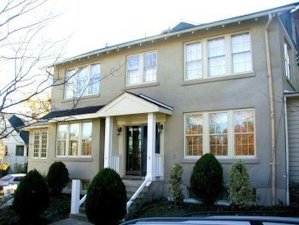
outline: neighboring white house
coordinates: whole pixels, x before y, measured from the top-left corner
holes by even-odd
[[[7,126],[9,130],[13,129],[8,136],[2,139],[1,138],[3,149],[4,147],[4,153],[3,162],[4,162],[8,163],[13,172],[18,166],[18,168],[23,167],[27,164],[28,158],[27,148],[28,144],[28,132],[19,130],[20,129],[24,126],[24,122],[18,117],[14,115],[7,118]]]

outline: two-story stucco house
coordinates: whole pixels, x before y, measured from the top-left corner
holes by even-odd
[[[299,43],[299,3],[289,5],[215,22],[195,26],[191,24],[181,23],[166,33],[92,51],[55,64],[55,76],[66,84],[52,88],[52,111],[42,119],[49,122],[30,128],[29,169],[35,168],[45,174],[53,161],[63,161],[69,170],[71,178],[90,180],[104,167],[110,167],[116,170],[123,179],[145,182],[160,194],[167,196],[168,173],[176,161],[184,167],[183,184],[188,187],[192,169],[196,161],[205,153],[212,152],[223,166],[226,181],[228,171],[234,162],[241,160],[246,163],[250,175],[251,183],[255,190],[257,204],[289,203],[289,184],[299,181],[299,174],[294,173],[288,168],[299,168],[299,157],[290,164],[286,138],[285,93],[292,93],[299,90],[299,77],[296,59]],[[294,152],[299,155],[298,147]]]

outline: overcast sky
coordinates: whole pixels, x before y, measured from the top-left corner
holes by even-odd
[[[87,52],[88,51],[104,47],[107,43],[111,45],[144,37],[158,34],[163,30],[173,27],[179,22],[184,21],[195,24],[199,24],[237,16],[297,2],[293,0],[216,0],[153,0],[149,1],[139,0],[86,0],[82,1],[66,0],[50,0],[55,13],[62,13],[51,25],[50,29],[51,37],[54,39],[68,38],[68,43],[65,49],[64,58]]]

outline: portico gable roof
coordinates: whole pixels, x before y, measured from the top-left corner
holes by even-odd
[[[97,113],[99,117],[118,116],[125,115],[129,115],[149,113],[160,113],[158,112],[165,114],[172,115],[173,108],[154,99],[147,96],[141,94],[139,95],[128,92],[124,92],[124,93],[116,98],[106,105],[100,110]]]

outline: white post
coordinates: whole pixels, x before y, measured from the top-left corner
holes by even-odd
[[[113,126],[113,118],[111,117],[106,117],[105,122],[105,139],[104,156],[104,168],[109,168],[111,167],[112,153],[112,144]]]
[[[155,175],[154,173],[155,171],[155,156],[156,138],[156,115],[153,113],[149,113],[148,115],[147,142],[147,177],[149,177],[152,181]]]
[[[79,180],[72,180],[72,184],[71,201],[71,214],[77,214],[79,213],[80,201],[80,191],[81,181]]]

